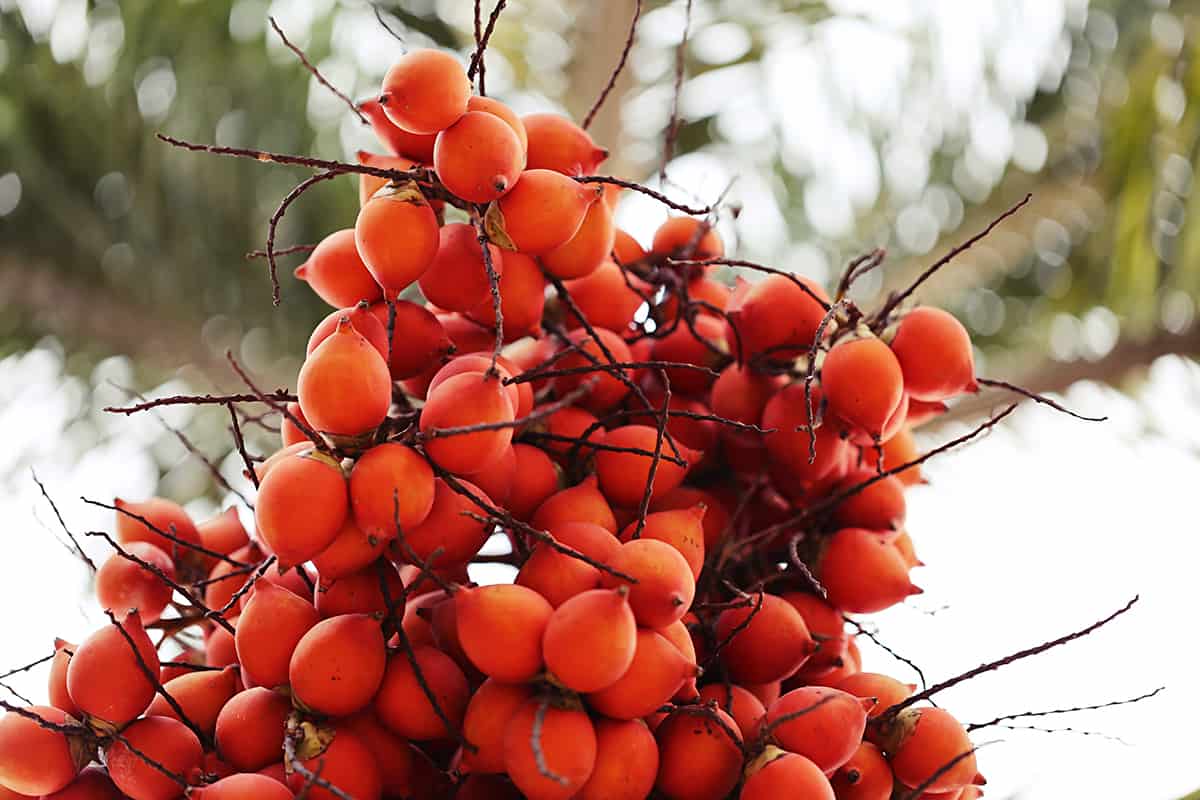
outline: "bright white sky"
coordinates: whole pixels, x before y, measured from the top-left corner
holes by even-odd
[[[921,665],[933,682],[988,660],[1085,626],[1140,593],[1143,599],[1133,612],[1087,639],[962,685],[938,699],[965,721],[983,721],[1009,712],[1088,704],[1131,696],[1165,684],[1169,691],[1143,704],[1045,721],[1122,737],[1126,745],[1091,736],[992,730],[977,740],[1003,739],[979,755],[993,797],[1019,792],[1024,800],[1059,800],[1064,797],[1170,800],[1200,786],[1191,721],[1200,716],[1194,673],[1200,650],[1191,630],[1200,614],[1193,571],[1200,554],[1195,519],[1195,492],[1200,471],[1200,366],[1172,357],[1156,362],[1136,403],[1112,390],[1077,384],[1065,398],[1073,407],[1112,416],[1104,425],[1079,422],[1036,407],[1024,408],[986,438],[931,463],[928,485],[910,492],[910,530],[927,567],[916,572],[925,594],[876,618],[883,640]],[[0,475],[6,475],[0,499],[0,519],[5,519],[0,562],[0,609],[4,609],[3,670],[48,654],[55,636],[78,640],[102,620],[87,591],[87,572],[53,539],[54,519],[27,474],[34,464],[75,531],[111,526],[110,514],[83,506],[77,496],[142,498],[154,491],[155,467],[144,449],[158,437],[153,420],[106,417],[109,433],[126,439],[88,444],[62,432],[76,416],[104,418],[79,404],[82,393],[61,375],[62,362],[52,349],[0,360]],[[908,668],[864,643],[867,667],[910,679]],[[44,671],[12,678],[13,685],[36,699],[44,696]],[[172,467],[173,481],[193,467],[160,444],[154,448]],[[110,360],[94,377],[121,381],[122,362]],[[961,432],[944,429],[938,442]]]

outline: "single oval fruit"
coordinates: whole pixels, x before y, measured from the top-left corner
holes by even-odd
[[[287,695],[262,687],[254,687],[235,694],[220,710],[215,723],[215,740],[220,753],[233,767],[244,772],[259,770],[280,760],[287,718],[293,708]]]
[[[83,735],[76,737],[43,727],[35,720],[13,711],[7,711],[0,719],[0,786],[22,795],[39,796],[59,791],[70,784],[85,765],[92,760],[92,752],[85,746]],[[47,723],[64,727],[74,722],[61,710],[45,706],[29,706],[24,711]]]
[[[472,203],[487,203],[502,196],[516,183],[525,164],[525,152],[514,128],[499,116],[482,111],[467,111],[455,123],[438,134],[434,152],[434,168],[443,185],[455,196]]]
[[[747,767],[747,776],[739,796],[739,800],[772,800],[786,796],[801,797],[807,800],[835,800],[835,793],[824,773],[809,759],[801,755],[785,752],[774,747],[768,747],[764,753]]]
[[[542,643],[544,634],[554,609],[540,594],[526,587],[510,584],[497,584],[458,591],[455,595],[458,634],[464,651],[474,665],[484,674],[501,681],[513,683],[531,680],[543,667]]]
[[[386,361],[372,344],[354,329],[348,316],[342,316],[334,333],[322,342],[306,359],[299,372],[297,388],[301,410],[309,424],[324,433],[342,436],[357,436],[376,429],[386,417],[391,401],[391,378]]]
[[[571,120],[561,115],[550,113],[537,113],[521,117],[528,139],[528,168],[553,170],[571,176],[593,174],[599,165],[608,155],[607,150],[598,147],[587,132]]]
[[[904,315],[890,344],[903,373],[905,390],[914,398],[926,402],[939,402],[963,392],[977,392],[973,350],[968,332],[954,316],[944,310],[931,307],[917,307]]]
[[[585,711],[554,708],[545,700],[531,699],[514,714],[506,729],[504,743],[505,771],[529,800],[565,800],[575,796],[592,774],[597,756],[596,731]]]
[[[123,730],[121,738],[113,741],[106,751],[105,760],[111,778],[121,792],[136,800],[172,800],[180,795],[182,789],[176,781],[159,770],[159,766],[178,776],[188,776],[200,768],[204,755],[201,743],[190,729],[178,720],[159,716],[150,716],[136,721]]]
[[[90,635],[74,652],[67,669],[67,688],[76,707],[90,718],[115,728],[122,727],[142,714],[154,698],[155,686],[146,675],[157,676],[160,664],[156,649],[144,629],[139,614],[134,610],[116,623],[107,625]]]
[[[595,692],[610,686],[623,676],[632,663],[637,642],[637,625],[626,598],[627,590],[591,589],[566,600],[549,617],[542,639],[542,648],[547,668],[560,683],[575,692]]]
[[[459,61],[448,53],[434,49],[418,49],[405,54],[393,64],[384,77],[380,102],[388,119],[404,131],[417,134],[435,134],[449,127],[465,114],[472,91],[471,83]]]
[[[386,647],[379,623],[371,617],[363,614],[348,614],[325,619],[313,626],[299,641],[289,662],[289,680],[294,699],[304,707],[321,714],[336,716],[351,714],[365,707],[381,685],[386,664]]]
[[[144,542],[131,542],[123,547],[124,554],[115,552],[101,566],[97,572],[95,590],[97,598],[102,608],[122,614],[131,609],[137,609],[145,622],[150,623],[158,620],[170,600],[174,590],[167,581],[175,581],[175,568],[170,556],[154,545]],[[143,566],[138,561],[151,565],[154,569]]]
[[[742,742],[735,723],[726,713],[718,709],[699,709],[695,711],[678,710],[668,715],[656,728],[655,737],[659,747],[660,761],[655,787],[669,800],[719,800],[726,797],[735,787],[740,776],[743,760]]]
[[[816,649],[816,644],[810,635],[804,619],[794,607],[781,597],[763,593],[747,606],[727,609],[720,614],[716,628],[717,641],[725,644],[719,655],[732,679],[740,683],[761,684],[784,679],[795,673]]]
[[[422,293],[433,304],[448,311],[469,312],[490,301],[490,284],[479,236],[474,226],[467,223],[450,223],[440,229],[436,253],[431,264],[421,277],[419,282]],[[489,242],[487,251],[497,276],[503,276],[505,261],[499,248]]]
[[[394,297],[418,280],[433,264],[439,248],[439,228],[437,216],[414,184],[401,187],[387,187],[375,193],[361,208],[355,222],[355,244],[366,269],[383,289],[385,297]]]
[[[580,228],[589,209],[599,198],[602,192],[599,184],[583,184],[556,172],[544,169],[526,169],[512,188],[491,207],[489,217],[494,239],[511,243],[511,248],[534,256],[543,255],[567,243]]]
[[[435,488],[433,470],[415,449],[399,443],[385,443],[369,449],[357,460],[350,473],[349,492],[354,520],[364,534],[386,541],[394,539],[398,534],[397,527],[406,532],[421,524],[429,516],[435,500]]]
[[[261,480],[255,511],[257,531],[264,542],[277,557],[280,570],[304,563],[317,555],[336,538],[346,518],[349,506],[347,484],[340,464],[313,447],[284,458]]]
[[[315,293],[324,301],[335,308],[353,307],[360,301],[374,302],[382,298],[382,289],[365,265],[357,249],[354,229],[350,228],[334,232],[325,237],[309,255],[308,259],[294,271],[295,276],[308,283]]]

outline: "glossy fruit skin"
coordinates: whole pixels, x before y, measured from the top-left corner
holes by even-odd
[[[502,219],[501,227],[514,249],[535,256],[543,255],[567,243],[581,227],[588,210],[602,192],[598,184],[582,184],[551,170],[531,168],[523,172],[515,185],[493,207]]]
[[[180,787],[176,782],[153,767],[131,749],[125,742],[177,775],[189,775],[202,764],[203,754],[201,743],[183,723],[167,717],[151,716],[136,721],[122,732],[123,740],[116,740],[107,748],[106,761],[111,779],[122,792],[135,800],[172,800],[180,795]]]
[[[913,398],[926,402],[939,402],[966,391],[977,391],[973,351],[968,332],[954,316],[941,309],[930,307],[918,307],[908,312],[902,319],[890,344],[902,370],[906,390]]]
[[[668,510],[657,510],[646,515],[645,523],[640,533],[640,538],[659,540],[671,545],[683,555],[688,564],[694,579],[698,580],[704,564],[705,552],[705,537],[703,523],[706,512],[704,505],[697,504],[687,508]],[[638,530],[636,521],[626,526],[620,537],[621,542],[630,541]]]
[[[427,393],[435,391],[440,385],[450,378],[465,373],[485,374],[492,368],[492,352],[490,348],[486,351],[467,353],[455,357],[436,372],[429,383]],[[532,411],[534,401],[532,387],[527,383],[505,385],[504,389],[517,417],[523,417]],[[519,369],[501,354],[496,361],[496,370],[502,380],[506,380],[519,373]]]
[[[705,714],[678,711],[667,716],[654,731],[660,754],[660,764],[655,786],[668,800],[719,800],[726,797],[736,785],[740,776],[743,759],[740,736],[733,719],[719,709],[709,712],[719,723]]]
[[[155,497],[141,502],[127,501],[116,497],[113,504],[121,511],[116,512],[115,538],[123,545],[135,542],[146,542],[157,547],[176,561],[200,561],[200,556],[188,544],[200,544],[200,537],[194,523],[181,506],[169,500]],[[145,523],[131,515],[136,515],[145,518]],[[170,538],[159,531],[175,537]]]
[[[878,748],[869,742],[862,742],[849,761],[837,770],[831,777],[831,783],[837,800],[889,800],[893,791],[894,779],[890,766]]]
[[[596,466],[602,491],[615,504],[628,507],[637,507],[641,500],[654,462],[652,455],[657,446],[659,453],[670,456],[672,451],[667,443],[659,444],[656,428],[645,425],[626,425],[609,431],[604,435],[603,444],[618,448],[636,448],[647,454],[602,450],[596,453]],[[688,468],[660,457],[653,477],[652,494],[666,494],[681,484]],[[686,462],[695,456],[680,446],[681,454]]]
[[[472,88],[471,84],[458,60],[443,51],[431,49],[419,49],[401,56],[385,75],[380,102],[388,119],[402,130],[418,134],[435,134],[451,126],[466,112]]]
[[[903,701],[916,690],[915,684],[905,684],[887,675],[869,672],[857,672],[842,679],[835,688],[865,699],[873,699],[877,702],[868,712],[868,719],[876,718],[892,706]]]
[[[468,111],[484,112],[495,116],[503,120],[513,131],[516,135],[520,144],[523,165],[528,145],[528,137],[523,121],[509,106],[493,98],[477,95],[473,95],[468,102]]]
[[[749,740],[757,733],[758,725],[765,712],[765,707],[758,697],[742,686],[734,684],[711,683],[700,689],[699,694],[701,702],[715,701],[721,710],[726,712],[734,720],[743,739]]]
[[[54,639],[55,653],[52,661],[47,682],[47,696],[49,705],[77,718],[82,717],[81,713],[70,696],[67,685],[67,675],[70,659],[78,646],[62,639]]]
[[[124,800],[125,796],[119,791],[108,775],[107,771],[98,766],[91,766],[84,769],[69,785],[58,791],[43,796],[43,800]],[[2,786],[0,786],[0,800],[22,800],[26,795],[7,794]]]
[[[867,719],[864,702],[845,692],[824,687],[802,687],[786,693],[768,708],[764,721],[764,729],[779,747],[811,759],[822,772],[830,773],[846,763],[853,755],[862,739]]]
[[[80,711],[89,717],[119,728],[138,717],[149,705],[155,694],[155,687],[147,678],[142,664],[156,677],[160,665],[157,653],[136,612],[131,612],[116,625],[108,624],[92,634],[75,650],[67,668],[67,687],[72,700]],[[126,638],[126,633],[136,646],[136,655]]]
[[[156,621],[170,600],[173,590],[170,585],[149,569],[115,552],[101,566],[96,575],[96,596],[103,608],[120,613],[136,608],[147,623]],[[126,553],[152,565],[170,580],[175,580],[175,570],[171,557],[154,545],[144,542],[132,542],[123,547]]]
[[[901,402],[904,389],[904,381],[899,363],[890,348],[879,339],[867,338],[840,342],[829,350],[821,370],[821,383],[829,408],[836,416],[874,436],[881,435],[889,419]]]
[[[666,336],[653,340],[651,355],[653,360],[662,361],[685,362],[696,366],[719,370],[729,360],[729,348],[723,322],[712,315],[697,315],[690,326],[682,323]],[[700,395],[707,391],[717,378],[713,375],[699,370],[672,367],[665,369],[674,392],[691,395]]]
[[[365,614],[380,617],[387,612],[389,598],[397,614],[402,613],[404,607],[403,582],[393,564],[382,558],[356,572],[334,579],[320,578],[313,594],[313,603],[321,618],[329,618],[347,614]],[[381,583],[387,586],[386,597]]]
[[[195,671],[176,677],[164,684],[164,688],[180,706],[189,720],[208,736],[212,735],[219,712],[237,691],[239,680],[236,668],[227,667],[219,671]],[[147,709],[146,716],[159,716],[182,720],[162,695],[158,695]]]
[[[379,770],[369,749],[352,733],[344,728],[336,728],[331,742],[322,752],[301,762],[306,769],[314,772],[320,767],[322,778],[358,800],[379,800],[382,794],[382,788]],[[341,800],[336,795],[324,788],[312,786],[307,796],[312,800]],[[288,787],[295,792],[301,791],[306,783],[305,777],[298,772],[293,772],[287,776]]]
[[[402,380],[414,377],[442,363],[454,347],[442,324],[434,314],[420,305],[404,300],[398,300],[393,303],[395,310],[395,318],[393,324],[393,339],[388,364],[393,380]],[[387,303],[376,303],[370,307],[370,313],[378,319],[386,334],[389,311]]]
[[[249,544],[249,537],[241,521],[237,508],[230,506],[214,517],[196,525],[203,546],[210,550],[227,555]],[[211,570],[217,559],[205,560],[206,569]]]
[[[439,247],[439,228],[436,214],[417,189],[408,187],[392,189],[386,187],[373,195],[360,209],[355,224],[355,245],[367,270],[382,288],[386,297],[394,297],[417,280],[432,266]]]
[[[639,293],[627,285],[620,269],[609,257],[587,275],[564,282],[565,287],[584,316],[592,325],[619,333],[629,330],[636,314],[646,301]],[[569,331],[581,328],[580,318],[568,309],[564,324]]]
[[[597,747],[595,727],[585,711],[554,708],[535,698],[526,702],[511,718],[505,731],[504,746],[505,769],[518,788],[531,800],[565,800],[574,796],[591,776],[596,762]],[[562,783],[546,777],[538,767],[534,747],[534,728],[539,713],[542,717],[538,740],[547,769],[562,778]]]
[[[408,132],[397,126],[388,118],[378,96],[357,103],[358,108],[368,119],[373,131],[381,144],[394,156],[401,156],[410,160],[427,164],[432,162],[433,150],[437,134],[417,134]]]
[[[484,373],[463,373],[449,378],[430,393],[420,419],[420,431],[426,435],[425,448],[427,454],[442,467],[457,474],[467,475],[485,468],[501,456],[511,443],[513,432],[511,426],[449,436],[438,436],[431,431],[477,424],[512,422],[515,418],[515,410],[499,377],[487,377]]]
[[[884,745],[889,752],[891,765],[897,779],[906,786],[913,787],[922,785],[951,760],[965,753],[971,753],[934,780],[926,789],[947,792],[954,791],[972,782],[978,772],[976,757],[972,751],[974,747],[963,725],[943,708],[920,707],[906,709],[896,716],[895,725],[898,735],[895,742]]]
[[[406,532],[426,520],[434,504],[435,490],[433,471],[426,461],[413,449],[400,443],[385,443],[371,448],[357,460],[350,473],[349,494],[355,522],[364,534],[388,542],[397,536],[396,525]]]
[[[371,754],[379,772],[383,797],[412,796],[415,792],[417,757],[411,744],[405,739],[388,730],[377,718],[369,708],[351,717],[342,718],[338,723],[339,730],[352,734]]]
[[[694,677],[697,671],[694,659],[690,660],[663,635],[647,628],[639,628],[633,660],[626,672],[614,684],[586,696],[590,707],[611,718],[625,720],[641,718],[652,713],[671,698],[687,679]]]
[[[272,688],[287,684],[291,658],[297,646],[307,632],[319,622],[320,616],[312,604],[284,589],[270,584],[257,586],[253,596],[241,615],[235,636],[239,662],[243,671],[257,685]]]
[[[433,304],[448,311],[471,312],[490,299],[490,284],[477,231],[472,225],[465,223],[450,223],[440,228],[436,253],[431,264],[419,281],[423,295]],[[504,274],[504,258],[500,249],[489,243],[488,250],[493,268],[499,277]]]
[[[463,722],[463,734],[477,749],[463,751],[462,768],[471,773],[501,773],[505,771],[504,756],[504,738],[509,720],[533,697],[533,689],[527,684],[507,684],[488,678],[472,694]]]
[[[196,788],[189,793],[189,797],[199,800],[291,800],[294,796],[290,790],[276,781],[266,776],[251,774],[239,774],[229,776],[208,785]]]
[[[440,180],[452,194],[473,203],[487,203],[500,197],[517,181],[525,164],[525,153],[520,140],[512,126],[498,116],[482,111],[468,111],[451,126],[438,134],[434,152],[434,167]]]
[[[618,334],[604,328],[593,328],[603,348],[599,345],[585,329],[578,329],[569,333],[569,339],[581,351],[570,354],[560,359],[556,364],[564,370],[571,370],[593,365],[595,359],[602,364],[610,360],[604,351],[612,356],[612,360],[619,363],[627,363],[633,360],[629,347]],[[556,379],[555,385],[563,393],[571,392],[585,382],[595,381],[592,389],[578,402],[578,406],[594,413],[606,411],[621,402],[630,391],[629,387],[610,372],[597,371],[580,374],[566,375]]]
[[[726,307],[731,331],[726,337],[732,353],[739,354],[739,362],[772,361],[786,361],[807,352],[826,313],[822,303],[828,303],[828,296],[819,285],[807,278],[770,275],[753,285],[740,280]]]
[[[56,792],[68,785],[91,758],[76,745],[74,747],[66,734],[41,727],[37,722],[9,710],[0,719],[0,786],[21,794],[35,796]],[[45,706],[29,706],[26,710],[44,721],[57,725],[67,725],[73,722],[62,710]]]
[[[834,473],[842,463],[849,448],[833,425],[823,421],[821,412],[823,395],[818,387],[810,386],[807,396],[802,380],[782,388],[764,406],[761,422],[762,426],[773,431],[763,437],[771,462],[785,469],[793,476],[802,481],[819,481]],[[812,422],[817,425],[815,432],[815,458],[812,457],[813,438],[807,430],[796,430],[809,425],[808,404],[811,400],[813,411]]]
[[[588,209],[578,229],[567,242],[543,254],[540,260],[547,273],[563,280],[583,278],[591,274],[611,257],[615,233],[612,211],[605,202],[594,202]]]
[[[384,169],[408,172],[419,164],[408,158],[391,155],[381,155],[362,150],[356,152],[357,162],[362,165]],[[377,193],[391,182],[388,178],[359,173],[359,205],[360,209]]]
[[[881,611],[903,601],[909,595],[921,592],[909,580],[907,563],[885,534],[858,528],[845,528],[836,532],[828,541],[817,565],[818,577],[827,590],[830,603],[848,613],[872,613]]]
[[[609,588],[624,585],[630,586],[629,603],[639,624],[651,628],[663,628],[682,618],[690,606],[695,593],[695,584],[689,565],[679,551],[665,542],[651,539],[636,539],[622,544],[610,563],[612,567],[627,575],[637,578],[638,584],[632,584],[607,572],[602,576],[602,584]]]
[[[384,552],[388,543],[380,537],[364,533],[354,520],[353,515],[349,515],[332,543],[311,560],[322,580],[334,580],[357,572],[375,562]]]
[[[652,791],[659,764],[658,748],[653,734],[641,719],[623,721],[599,718],[594,720],[597,746],[595,766],[589,779],[576,796],[576,800],[606,800],[610,798],[627,798],[631,800],[644,800]]]
[[[347,228],[327,235],[310,254],[306,262],[295,270],[296,277],[307,282],[320,298],[335,308],[353,307],[360,301],[374,302],[382,298],[382,290],[363,262],[358,252],[353,228]]]
[[[420,741],[445,739],[452,735],[433,708],[416,679],[412,666],[404,652],[394,654],[389,658],[384,678],[374,702],[374,709],[380,721],[392,731],[409,739]],[[456,731],[460,728],[469,701],[470,689],[462,670],[443,652],[431,646],[413,647],[413,655],[440,708]]]
[[[235,768],[244,772],[258,770],[280,760],[286,720],[291,710],[291,703],[286,695],[261,687],[247,689],[233,696],[218,713],[215,728],[215,739],[222,756]]]
[[[880,477],[873,469],[861,469],[852,472],[838,482],[834,491],[844,491],[863,486],[861,490],[841,501],[834,510],[835,524],[841,527],[857,527],[875,530],[896,530],[904,526],[907,511],[903,484],[896,476]]]
[[[397,540],[391,543],[389,552],[399,561],[409,562],[414,554],[421,561],[429,559],[440,549],[436,563],[443,567],[465,564],[477,554],[490,535],[490,526],[463,512],[479,514],[483,511],[473,498],[486,505],[492,505],[492,499],[475,485],[465,480],[456,480],[457,484],[467,496],[450,487],[445,480],[438,478],[435,482],[435,498],[429,514],[422,523],[405,531],[404,548]]]
[[[820,769],[809,759],[797,754],[778,751],[769,761],[747,777],[739,795],[739,800],[771,800],[785,796],[803,797],[807,800],[835,800],[835,793],[829,781]]]
[[[531,680],[543,667],[542,652],[543,636],[554,609],[540,594],[523,586],[499,584],[460,591],[455,597],[459,637],[466,655],[481,672],[500,681],[513,683]]]
[[[816,646],[800,613],[785,600],[776,595],[762,594],[745,607],[727,609],[720,614],[716,627],[717,641],[728,642],[719,654],[732,679],[741,683],[754,684],[768,683],[786,678],[795,672],[815,650]]]
[[[276,555],[281,569],[303,563],[318,554],[334,540],[344,523],[349,507],[346,479],[339,464],[315,449],[308,449],[286,458],[277,464],[261,482],[255,511],[258,534]]]
[[[650,252],[675,258],[690,260],[718,259],[724,256],[725,250],[722,239],[712,226],[701,220],[690,217],[672,217],[664,221],[655,232]]]
[[[357,436],[374,430],[385,419],[391,400],[391,380],[386,361],[375,347],[352,327],[349,316],[343,316],[331,336],[324,340],[306,359],[298,375],[297,392],[301,408],[310,425],[320,432],[345,436]]]
[[[841,612],[820,598],[812,594],[799,592],[788,592],[781,596],[794,607],[804,619],[807,628],[816,644],[816,649],[804,666],[807,671],[829,670],[840,664],[846,650],[847,637],[845,631],[845,622]]]
[[[534,547],[519,571],[515,582],[539,592],[555,608],[582,592],[599,588],[601,584],[601,573],[599,569],[584,561],[539,542]],[[620,542],[604,528],[591,523],[565,523],[556,526],[548,532],[560,543],[598,562],[607,563],[620,546]]]
[[[385,643],[378,622],[365,614],[348,614],[325,619],[315,625],[301,638],[292,655],[289,666],[289,680],[294,698],[305,707],[318,713],[334,716],[351,714],[365,707],[371,700],[382,681],[386,664]]]
[[[595,170],[608,154],[606,150],[597,146],[586,131],[567,118],[557,114],[540,113],[526,115],[521,119],[526,131],[528,143],[528,168],[553,170],[570,176],[594,174]]]
[[[501,314],[503,318],[503,335],[506,343],[527,335],[536,335],[544,312],[546,280],[536,260],[522,253],[509,251],[502,256],[503,268],[498,287],[501,297]],[[464,312],[468,318],[482,325],[493,328],[495,324],[495,311],[489,288],[489,296],[475,307]]]
[[[623,676],[632,664],[637,641],[637,625],[623,591],[593,589],[574,596],[561,604],[550,617],[543,635],[542,648],[547,667],[558,681],[575,692],[595,692],[610,686]]]

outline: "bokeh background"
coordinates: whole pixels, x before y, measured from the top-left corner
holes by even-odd
[[[1167,691],[1146,703],[1037,722],[1056,731],[990,729],[981,758],[993,797],[1177,798],[1200,785],[1194,735],[1198,535],[1195,493],[1200,486],[1200,193],[1192,193],[1200,129],[1200,3],[1195,0],[646,0],[628,67],[591,131],[615,153],[604,170],[660,186],[680,200],[711,201],[724,191],[741,212],[719,223],[735,252],[829,282],[853,255],[885,246],[888,263],[856,285],[855,299],[869,305],[1027,194],[1029,206],[921,289],[919,300],[952,309],[974,333],[981,374],[1013,380],[1111,420],[1090,425],[1041,408],[1024,408],[982,441],[933,461],[910,503],[910,528],[926,563],[921,599],[877,618],[881,638],[919,664],[932,681],[1096,620],[1140,592],[1136,610],[1088,640],[958,687],[942,699],[968,722],[1012,712],[1119,700],[1165,684]],[[132,396],[237,389],[223,354],[229,349],[268,387],[292,385],[308,330],[327,310],[288,272],[298,258],[285,259],[282,305],[272,308],[264,263],[243,257],[263,245],[267,218],[303,170],[173,151],[152,136],[158,130],[199,141],[337,158],[377,146],[356,117],[311,78],[266,25],[270,14],[333,82],[356,98],[369,96],[401,48],[434,45],[470,52],[473,8],[468,0],[273,0],[0,0],[0,623],[2,671],[48,653],[54,636],[80,637],[101,618],[86,594],[88,575],[62,546],[55,519],[29,474],[35,468],[75,532],[112,524],[78,498],[169,496],[204,518],[246,490],[224,412],[178,408],[126,419],[100,410]],[[607,79],[626,36],[634,0],[512,0],[500,19],[487,60],[488,91],[522,112],[557,109],[582,117]],[[291,209],[279,231],[281,244],[309,243],[354,221],[357,184],[349,177],[318,186]],[[962,433],[1003,399],[993,395],[965,403],[919,435],[928,447]],[[666,213],[637,195],[623,199],[617,221],[644,241]],[[663,182],[658,177],[684,27],[680,135]],[[867,667],[906,676],[908,667],[866,644]],[[276,435],[248,424],[252,450],[272,449]],[[173,428],[218,467],[222,480],[184,447]],[[14,675],[14,686],[40,692],[41,674]]]

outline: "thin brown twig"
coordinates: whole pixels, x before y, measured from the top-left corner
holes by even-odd
[[[80,559],[90,568],[93,573],[97,571],[97,566],[81,547],[77,539],[67,526],[56,504],[48,493],[44,485],[38,477],[35,471],[31,468],[30,473],[32,478],[37,485],[42,495],[50,506],[64,532],[74,547]]]
[[[1108,416],[1093,417],[1074,412],[1053,400],[1047,397],[1030,391],[1019,386],[1005,381],[985,378],[976,378],[977,383],[993,388],[1001,388],[1017,394],[1071,416],[1084,421],[1095,422],[1102,422],[1107,420]]]
[[[57,652],[52,653],[20,667],[11,669],[0,675],[0,680],[5,679],[14,675],[27,671],[51,660],[56,656]]]
[[[636,539],[640,537],[645,527],[653,490],[653,486],[662,456],[662,449],[667,425],[669,418],[668,411],[672,394],[670,382],[667,372],[660,369],[659,374],[663,384],[663,406],[656,425],[655,446],[649,467],[642,497],[638,509],[637,523],[632,538]]]
[[[1023,712],[999,716],[984,723],[973,723],[966,726],[968,732],[999,725],[1013,720],[1033,718],[1087,711],[1100,710],[1123,705],[1128,705],[1152,698],[1165,691],[1166,686],[1161,686],[1151,691],[1131,698],[1088,705],[1029,712]]]
[[[167,532],[143,516],[125,509],[81,496],[81,501],[90,505],[115,511],[139,522],[155,533],[178,545],[206,556],[220,560],[237,567],[248,566],[243,562],[239,561],[227,555],[182,538],[173,532]]]
[[[269,219],[266,246],[266,256],[269,267],[269,275],[272,286],[272,299],[273,305],[278,306],[280,302],[280,286],[278,278],[277,264],[274,248],[274,243],[278,227],[289,206],[305,192],[316,184],[334,178],[343,173],[339,171],[327,170],[306,178],[294,187],[282,200]]]
[[[235,358],[231,350],[226,350],[226,358],[235,372],[259,401],[265,403],[289,421],[309,439],[317,449],[327,454],[332,452],[330,447],[320,435],[288,409],[286,403],[281,403],[272,399],[261,392]]]
[[[245,442],[241,429],[236,408],[233,403],[227,403],[226,407],[229,413],[231,421],[231,430],[236,449],[243,461],[245,475],[255,488],[259,488],[259,480],[253,461],[246,448]],[[250,508],[254,510],[254,505],[245,499],[240,493],[233,490]]]
[[[585,131],[591,124],[615,86],[618,79],[625,66],[635,39],[636,30],[642,11],[642,0],[635,0],[635,9],[630,25],[628,34],[619,59],[604,88],[582,121],[582,127]]]
[[[295,54],[303,65],[319,83],[331,92],[351,109],[359,119],[362,124],[369,125],[369,120],[349,97],[332,85],[311,62],[303,50],[289,40],[280,27],[273,16],[268,16],[269,23],[285,46]]]
[[[700,207],[695,207],[673,201],[662,193],[644,185],[612,176],[591,175],[574,177],[579,183],[595,183],[615,185],[647,195],[670,208],[692,216],[703,216],[714,210],[712,205]]]
[[[477,241],[481,251],[483,265],[487,276],[494,317],[494,341],[489,368],[486,374],[492,376],[498,374],[496,365],[504,343],[504,322],[502,308],[502,299],[499,286],[500,278],[492,258],[490,240],[481,217],[475,214],[473,221],[477,237]],[[480,79],[482,83],[483,76],[481,56],[481,64]],[[476,10],[480,7],[477,1]]]
[[[265,403],[271,406],[271,402],[293,402],[298,399],[295,395],[283,389],[277,389],[267,395],[258,394],[198,395],[180,395],[158,398],[130,406],[118,407],[110,406],[102,409],[107,412],[128,415],[163,406],[178,405],[226,405],[232,403]]]
[[[484,55],[500,15],[506,6],[508,0],[498,0],[490,15],[486,26],[483,31],[482,35],[478,37],[477,45],[467,70],[468,78],[473,79],[477,70],[479,74],[479,92],[481,96],[486,96]]]
[[[686,53],[690,31],[693,0],[685,0],[685,18],[681,39],[677,47],[675,57],[673,95],[670,119],[664,135],[663,157],[659,172],[660,182],[665,182],[667,177],[666,171],[668,164],[674,155],[674,151],[679,129],[679,109],[686,64]]]

